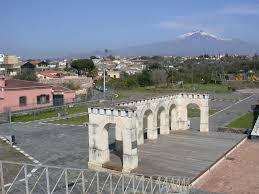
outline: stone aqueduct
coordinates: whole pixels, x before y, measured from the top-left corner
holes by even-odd
[[[189,124],[187,112],[187,106],[190,104],[197,104],[200,110],[200,132],[209,132],[209,108],[208,103],[209,99],[209,95],[205,94],[179,94],[177,95],[172,95],[147,99],[125,103],[116,104],[115,106],[107,107],[93,107],[88,109],[89,117],[89,123],[88,127],[89,131],[89,158],[88,167],[92,169],[101,169],[103,164],[110,160],[109,139],[109,130],[111,127],[115,128],[116,151],[121,153],[123,164],[123,171],[129,172],[138,166],[138,145],[144,144],[144,129],[147,130],[147,139],[152,140],[158,138],[158,128],[161,134],[169,134],[171,130],[184,130],[189,129]]]

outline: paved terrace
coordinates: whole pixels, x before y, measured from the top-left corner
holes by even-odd
[[[162,135],[155,141],[150,141],[138,147],[139,159],[139,167],[133,172],[143,174],[149,176],[153,175],[176,176],[180,176],[189,177],[193,179],[209,167],[246,136],[242,134],[233,134],[214,132],[206,133],[202,133],[194,131],[176,132],[167,135]]]

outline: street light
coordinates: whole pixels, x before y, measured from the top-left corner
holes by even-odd
[[[103,74],[103,78],[104,78],[103,83],[103,87],[104,101],[106,98],[106,92],[105,79],[106,74],[105,70],[106,70],[104,66],[103,72],[104,70]],[[105,55],[107,58],[108,50],[108,49],[103,50],[105,51]],[[105,65],[105,64],[104,63],[104,65]]]
[[[104,68],[103,71],[104,69],[103,75],[103,79],[104,77],[103,82],[103,89],[104,99],[104,101],[106,97],[105,92],[106,88],[105,87],[105,66]]]

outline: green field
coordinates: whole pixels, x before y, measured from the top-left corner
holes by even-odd
[[[188,111],[188,116],[189,118],[196,117],[200,117],[200,110],[199,109],[195,109],[189,108]],[[215,114],[217,111],[218,110],[212,109],[209,110],[209,115]]]
[[[125,99],[135,97],[148,96],[161,95],[165,95],[174,93],[185,92],[203,93],[210,92],[214,92],[218,93],[225,92],[229,92],[228,86],[226,85],[212,84],[183,84],[183,86],[168,86],[170,87],[164,86],[160,86],[154,87],[156,86],[148,87],[138,87],[131,89],[118,89],[113,92],[118,95],[117,99]]]
[[[27,122],[37,120],[50,118],[55,117],[57,117],[58,113],[76,114],[78,113],[87,112],[87,106],[85,105],[80,105],[82,106],[77,106],[65,108],[63,108],[52,110],[44,110],[40,112],[35,112],[31,114],[26,115],[14,116],[12,117],[12,121],[15,122]]]
[[[82,115],[84,116],[75,117],[64,119],[57,120],[53,121],[48,122],[50,123],[57,124],[79,124],[81,125],[89,121],[89,119],[88,115]]]
[[[254,112],[256,113],[250,112],[247,113],[233,121],[229,123],[226,127],[233,128],[251,128],[249,129],[253,128],[253,126],[259,114],[259,112]]]

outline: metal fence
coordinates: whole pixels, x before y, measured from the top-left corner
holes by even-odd
[[[189,193],[190,178],[170,177],[165,177],[155,176],[147,178],[142,175],[111,173],[105,172],[91,171],[87,169],[63,168],[52,166],[27,164],[4,161],[0,161],[0,184],[1,188],[0,192],[3,194],[9,194],[13,193],[17,194],[21,193],[30,194],[36,193],[37,194],[74,194],[84,193],[82,194],[91,193],[108,193],[113,194],[130,193],[132,194],[139,193]]]

